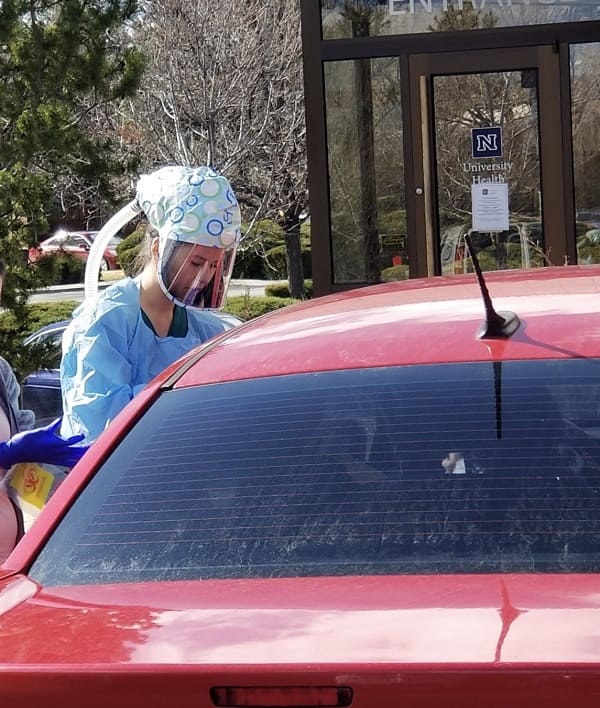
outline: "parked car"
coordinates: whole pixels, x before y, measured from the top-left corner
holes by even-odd
[[[495,329],[483,328],[484,301],[473,274],[383,284],[320,298],[275,311],[222,334],[164,372],[124,409],[69,475],[0,570],[0,697],[6,702],[154,707],[174,703],[198,706],[397,706],[590,707],[600,700],[600,364],[599,266],[490,272],[486,282],[496,314]]]
[[[34,262],[41,257],[61,252],[65,252],[85,262],[98,231],[68,231],[61,228],[51,237],[41,242],[35,247],[30,248],[28,254],[30,262]],[[110,239],[100,264],[101,271],[114,270],[120,267],[116,250],[122,238],[115,236]]]
[[[59,375],[62,335],[70,320],[64,320],[44,326],[28,336],[23,342],[25,346],[29,346],[41,343],[47,343],[50,349],[46,363],[47,367],[34,372],[25,377],[21,384],[21,408],[34,411],[36,418],[36,425],[41,426],[48,424],[62,414],[62,404]]]
[[[36,418],[36,425],[41,426],[51,422],[62,414],[62,401],[59,375],[62,335],[70,320],[64,320],[50,324],[39,329],[24,340],[26,346],[41,342],[47,342],[52,347],[47,360],[48,368],[39,369],[25,377],[21,385],[21,408],[34,411]],[[213,312],[221,319],[228,329],[243,323],[241,319],[229,313],[218,311]]]

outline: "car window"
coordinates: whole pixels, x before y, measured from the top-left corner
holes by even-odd
[[[64,237],[53,236],[55,237],[48,238],[45,242],[44,240],[43,246],[47,248],[51,248],[60,247],[64,241]]]
[[[70,233],[67,238],[65,244],[73,247],[84,248],[89,248],[89,241],[81,235],[74,233]]]
[[[26,346],[38,346],[45,345],[48,350],[45,355],[43,364],[45,369],[56,369],[59,367],[62,353],[62,338],[66,325],[53,330],[45,330],[30,336],[25,341]]]
[[[43,342],[47,343],[53,347],[60,348],[62,341],[62,336],[64,332],[65,327],[55,330],[47,331],[40,334],[35,341],[38,342]]]
[[[107,245],[108,248],[115,249],[123,241],[122,237],[115,235],[110,238]],[[98,233],[99,232],[88,232],[88,237],[90,241],[94,241]]]
[[[59,369],[62,355],[62,336],[63,332],[59,331],[54,333],[47,338],[49,345],[49,351],[45,361],[46,369]]]
[[[561,360],[549,361],[414,366],[296,375],[166,391],[134,426],[79,497],[30,569],[33,579],[47,585],[156,580],[409,573],[548,572],[599,571],[600,495],[600,361]]]

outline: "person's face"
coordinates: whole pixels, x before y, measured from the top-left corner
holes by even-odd
[[[223,254],[222,249],[195,244],[180,243],[174,250],[168,262],[166,284],[173,296],[184,302],[190,292],[204,289],[211,281],[215,274]]]

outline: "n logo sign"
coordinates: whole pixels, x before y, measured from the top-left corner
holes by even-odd
[[[485,128],[471,128],[472,138],[472,158],[479,158],[502,157],[503,152],[502,147],[502,127],[487,127]]]

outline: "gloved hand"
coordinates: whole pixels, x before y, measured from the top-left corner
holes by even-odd
[[[67,439],[62,438],[58,433],[61,422],[60,417],[47,426],[16,434],[8,441],[0,444],[0,467],[6,470],[16,464],[23,462],[33,462],[53,464],[70,468],[76,464],[89,446],[76,446],[85,436],[81,434],[75,435]]]

